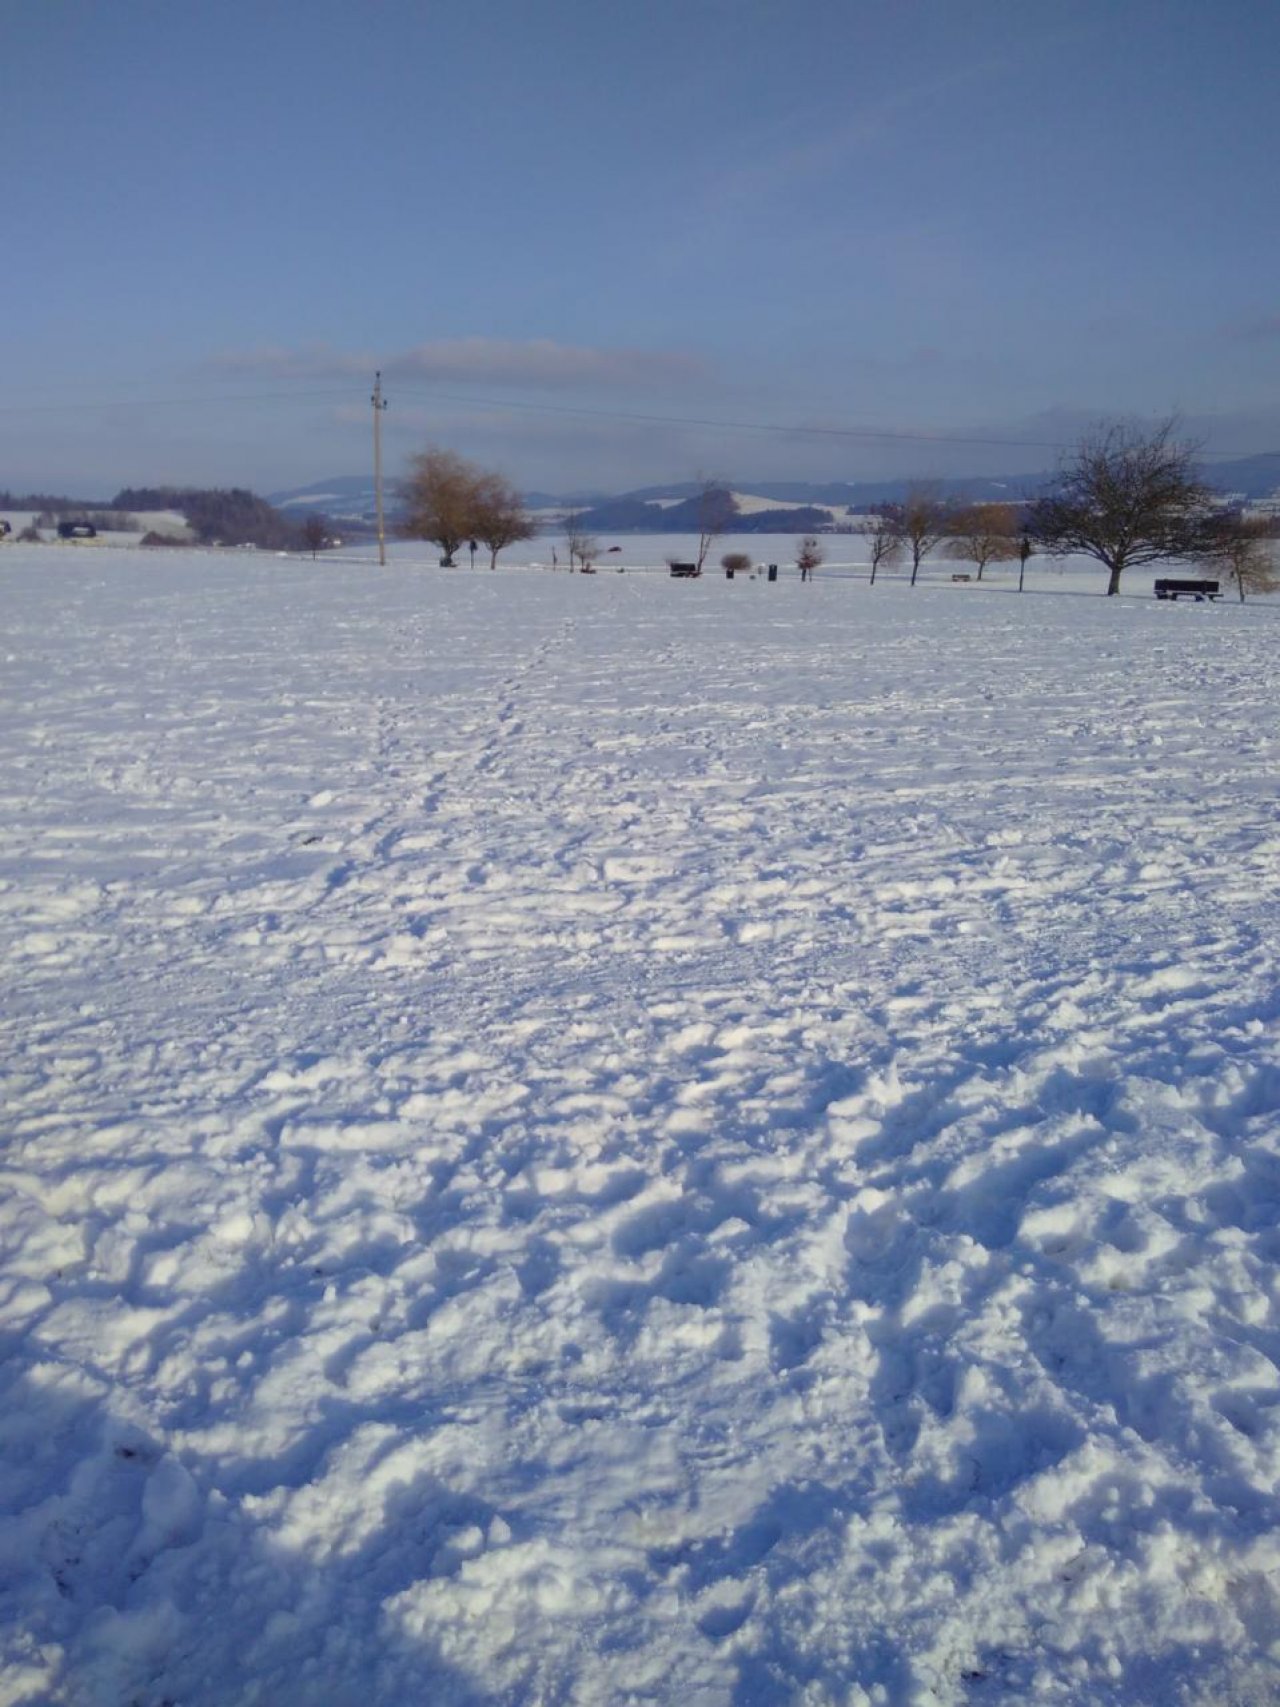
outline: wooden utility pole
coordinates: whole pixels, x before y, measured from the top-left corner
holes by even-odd
[[[375,375],[375,383],[372,398],[376,515],[377,534],[380,566],[385,566],[386,560],[382,476],[381,437],[381,418],[388,405],[381,392],[380,369]]]

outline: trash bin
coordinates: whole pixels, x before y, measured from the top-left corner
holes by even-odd
[[[778,578],[778,566],[775,564],[769,564],[767,570],[767,580],[770,582],[776,582]]]
[[[731,566],[725,569],[726,578],[733,581],[735,574],[735,570]]]

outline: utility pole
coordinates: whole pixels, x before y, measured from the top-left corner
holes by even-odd
[[[375,383],[372,396],[374,457],[377,532],[380,566],[385,566],[386,560],[382,476],[381,439],[381,417],[388,405],[382,396],[380,370],[375,373]]]

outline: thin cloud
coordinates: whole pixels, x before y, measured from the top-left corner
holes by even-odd
[[[569,345],[546,339],[519,341],[472,336],[431,342],[380,357],[371,352],[347,353],[324,346],[283,347],[267,346],[219,354],[207,365],[224,376],[323,381],[368,377],[379,367],[388,381],[523,386],[554,390],[624,386],[643,389],[704,385],[712,378],[707,363],[687,352]]]
[[[952,90],[994,78],[1014,64],[1016,55],[998,50],[866,102],[852,114],[831,122],[814,134],[812,115],[784,120],[785,129],[793,134],[802,124],[810,133],[797,142],[781,140],[752,160],[719,173],[706,192],[713,206],[722,198],[737,202],[757,202],[766,197],[786,194],[802,181],[824,178],[848,166],[856,153],[890,143],[901,127],[926,105]]]
[[[1020,38],[1015,32],[1002,38],[998,46],[869,98],[864,90],[854,110],[821,126],[811,111],[793,113],[762,130],[755,126],[760,139],[755,156],[713,172],[701,188],[709,216],[725,204],[757,204],[769,197],[784,198],[809,182],[820,182],[850,168],[858,156],[891,148],[904,129],[914,125],[920,112],[946,96],[974,85],[993,85],[1006,76],[1033,73],[1036,66],[1050,61],[1066,44],[1104,35],[1106,25],[1074,21],[1064,24],[1030,24]]]
[[[1280,339],[1280,313],[1271,313],[1238,323],[1230,328],[1230,336],[1238,340],[1257,341]]]

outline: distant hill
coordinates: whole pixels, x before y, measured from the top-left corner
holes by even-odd
[[[1201,478],[1216,490],[1224,492],[1240,492],[1250,499],[1272,495],[1280,486],[1280,451],[1238,459],[1205,462],[1200,469]]]
[[[770,500],[778,506],[814,506],[856,510],[875,504],[902,500],[912,482],[904,478],[859,482],[746,481],[745,485],[754,499]],[[1037,475],[1002,478],[978,477],[930,481],[949,497],[998,501],[1032,495],[1050,476]],[[649,502],[694,498],[702,488],[697,482],[639,489],[625,496]]]
[[[854,482],[752,481],[736,488],[739,511],[730,532],[794,532],[838,525],[844,516],[904,498],[911,481],[898,479]],[[691,481],[644,487],[618,494],[525,492],[528,508],[552,518],[574,510],[588,531],[674,533],[697,531],[697,499],[702,483]],[[375,515],[375,493],[371,476],[341,476],[269,495],[269,503],[294,521],[317,511],[345,523],[371,525]],[[1200,475],[1216,490],[1242,493],[1249,498],[1263,497],[1280,488],[1280,451],[1203,464]],[[944,479],[936,482],[943,495],[954,500],[1011,502],[1035,496],[1052,478],[1051,470],[1039,474]],[[383,494],[388,518],[393,524],[398,507],[394,483],[388,480]]]
[[[700,488],[695,488],[692,496],[675,497],[668,494],[652,500],[630,495],[575,510],[581,528],[588,533],[698,533],[701,525]],[[822,506],[770,506],[759,495],[734,494],[738,513],[719,530],[726,533],[803,532],[829,528],[846,512]]]
[[[342,476],[315,482],[307,486],[269,494],[267,500],[274,508],[298,520],[310,513],[322,513],[336,519],[372,519],[376,513],[376,495],[372,475]],[[386,487],[386,496],[389,500],[394,489],[389,481]]]
[[[344,522],[356,521],[372,524],[376,516],[376,494],[372,475],[336,476],[299,487],[268,494],[268,500],[274,508],[297,519],[311,513],[320,513]],[[554,494],[536,491],[523,493],[526,504],[535,511],[554,510],[590,505],[605,501],[607,495],[596,492]],[[384,483],[384,505],[387,516],[393,516],[399,508],[396,480],[388,478]]]

